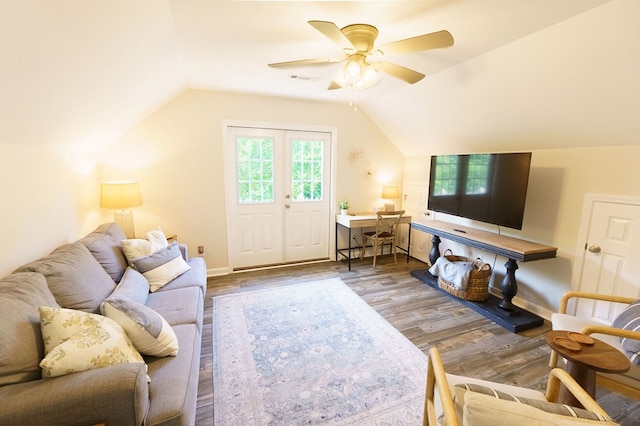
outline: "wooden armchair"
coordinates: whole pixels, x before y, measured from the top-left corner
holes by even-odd
[[[576,291],[571,291],[564,294],[560,302],[558,313],[552,314],[551,321],[553,330],[565,330],[579,332],[583,334],[590,335],[609,344],[627,355],[621,345],[619,337],[640,340],[640,331],[632,331],[614,327],[610,324],[606,324],[590,318],[579,317],[568,312],[569,303],[571,299],[589,299],[597,301],[610,302],[629,305],[635,302],[636,298]],[[640,367],[632,366],[628,375],[633,379],[629,380],[617,380],[612,376],[599,376],[599,384],[613,390],[640,400]],[[558,364],[558,354],[552,350],[549,365],[555,368]]]
[[[590,424],[585,420],[588,416],[599,419],[599,425],[617,425],[602,408],[562,369],[556,367],[550,371],[546,393],[524,388],[447,374],[444,369],[441,358],[437,349],[433,348],[429,352],[423,426],[457,426],[463,424],[463,415],[467,424],[490,424],[494,426],[518,425],[524,426],[534,419],[540,423],[557,425]],[[561,404],[556,404],[561,384],[576,397],[585,409],[569,408]]]

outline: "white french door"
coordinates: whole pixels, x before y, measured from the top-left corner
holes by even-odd
[[[229,266],[233,269],[328,258],[330,233],[330,178],[331,132],[299,131],[237,127],[228,126],[227,130],[226,153],[226,189]]]

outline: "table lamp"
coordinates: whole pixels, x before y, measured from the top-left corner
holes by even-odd
[[[386,200],[393,200],[399,198],[399,191],[397,185],[384,185],[382,192],[382,198]],[[386,202],[385,205],[385,211],[395,211],[395,202]]]
[[[142,198],[138,182],[132,181],[109,181],[101,183],[101,199],[100,204],[102,208],[119,209],[114,214],[114,220],[121,228],[127,238],[134,238],[135,236],[132,211],[126,209],[133,207],[142,205]]]

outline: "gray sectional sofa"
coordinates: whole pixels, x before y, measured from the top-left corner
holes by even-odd
[[[195,423],[207,267],[201,257],[189,258],[185,245],[169,246],[163,251],[180,250],[180,262],[187,270],[157,290],[150,293],[147,276],[131,266],[122,249],[121,242],[126,237],[115,223],[107,223],[76,242],[59,247],[47,256],[24,265],[0,281],[0,425],[87,425],[103,423],[107,425],[191,425]],[[45,345],[51,344],[49,335],[43,340],[41,325],[41,307],[53,308],[58,312],[74,313],[102,320],[105,303],[110,302],[116,307],[115,301],[136,307],[132,312],[150,313],[149,328],[141,327],[142,332],[153,341],[160,331],[171,338],[178,348],[176,356],[153,356],[142,354],[143,363],[132,361],[103,366],[99,358],[97,367],[77,372],[58,372],[55,377],[44,377],[41,362],[45,356]]]

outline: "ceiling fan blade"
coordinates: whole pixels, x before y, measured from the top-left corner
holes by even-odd
[[[386,54],[407,53],[412,52],[439,48],[448,47],[454,45],[454,40],[451,34],[445,30],[422,35],[390,43],[386,45],[376,48]]]
[[[425,77],[425,75],[416,71],[410,69],[399,65],[387,62],[379,62],[374,65],[374,69],[375,68],[388,74],[392,76],[400,79],[410,84],[413,84],[419,81]]]
[[[327,37],[331,40],[338,46],[342,49],[353,50],[353,51],[357,50],[351,42],[333,22],[313,20],[312,21],[308,21],[308,23]]]
[[[315,59],[310,59],[290,61],[267,64],[270,67],[276,68],[281,67],[289,67],[311,65],[320,65],[331,64],[340,62],[344,60],[344,58],[326,58],[322,59],[319,58]]]
[[[331,90],[340,89],[343,87],[339,85],[339,84],[332,80],[330,84],[327,89],[327,90]]]

